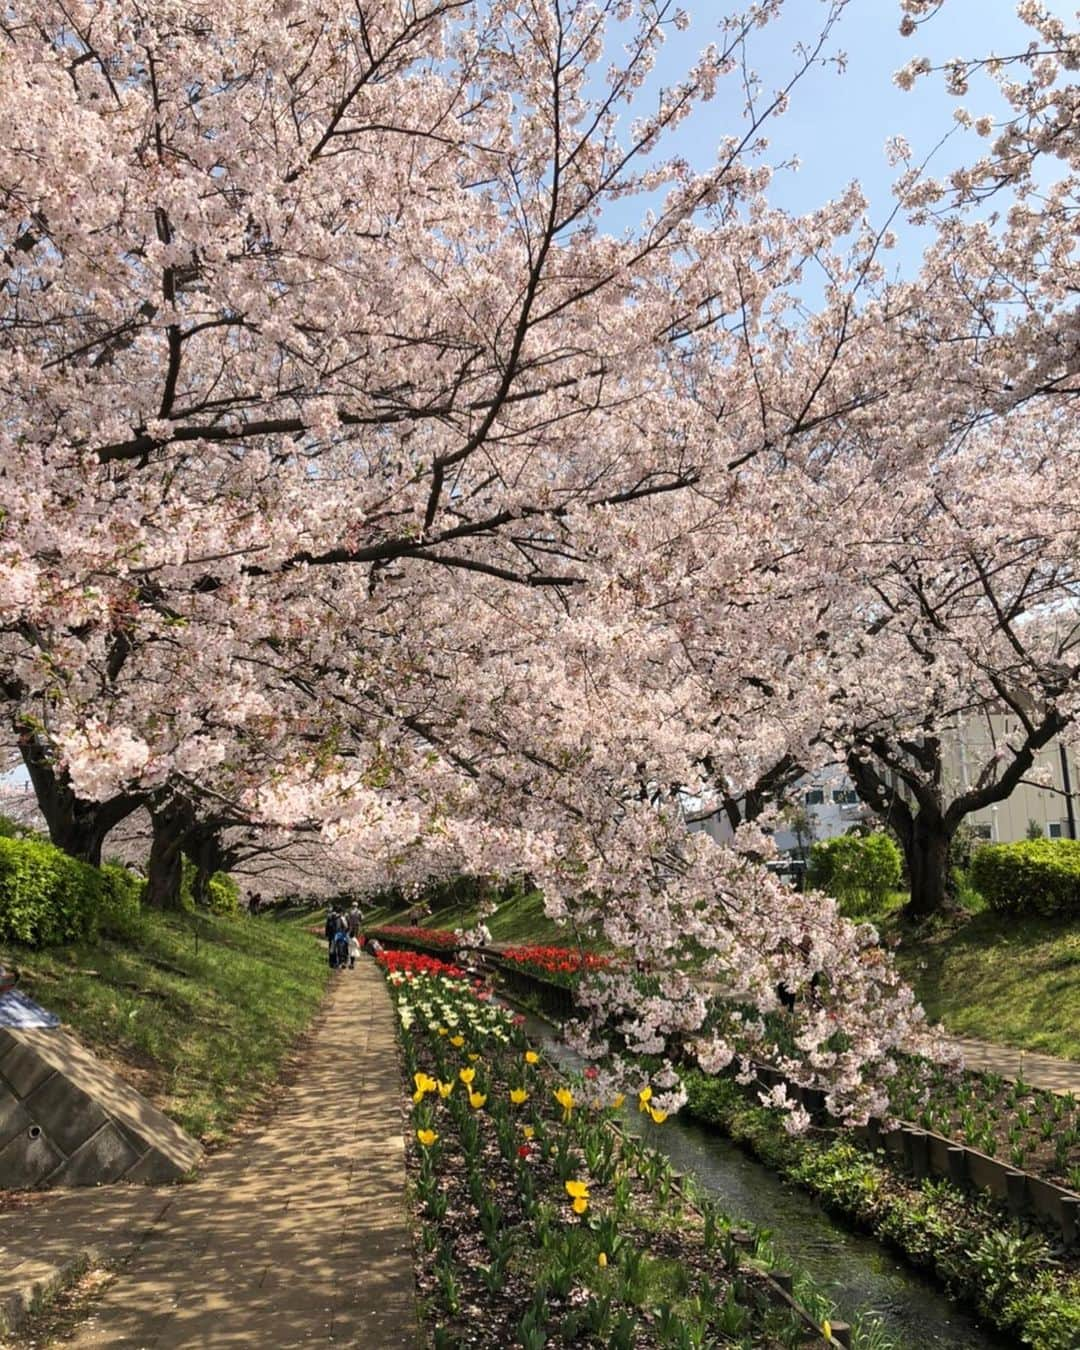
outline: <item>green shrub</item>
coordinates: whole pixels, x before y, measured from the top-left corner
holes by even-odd
[[[888,835],[880,832],[864,836],[846,835],[815,843],[811,850],[808,878],[810,885],[833,895],[849,912],[880,908],[901,880],[902,860],[898,847]]]
[[[210,912],[222,915],[231,915],[239,912],[239,887],[226,873],[219,872],[210,877],[206,908]],[[181,907],[189,912],[197,908],[195,898],[196,867],[185,854],[182,858]]]
[[[102,901],[98,921],[100,930],[108,935],[120,938],[129,938],[137,931],[146,881],[118,863],[106,863],[100,868],[103,887]]]
[[[212,876],[209,883],[209,908],[212,913],[223,915],[235,914],[239,912],[239,886],[228,874],[218,872]]]
[[[37,839],[0,838],[0,939],[41,946],[88,937],[95,931],[106,887],[100,871],[73,858],[51,844]]]
[[[971,866],[971,879],[991,908],[999,912],[1048,916],[1080,913],[1080,841],[1039,839],[1008,844],[986,845],[976,851]]]
[[[1051,1273],[1044,1271],[1017,1289],[1007,1304],[1007,1314],[1010,1324],[1023,1329],[1024,1339],[1036,1350],[1054,1350],[1058,1347],[1080,1345],[1080,1282],[1075,1278],[1059,1283]]]

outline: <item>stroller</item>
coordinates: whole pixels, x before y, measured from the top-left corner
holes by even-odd
[[[348,934],[342,927],[333,936],[332,945],[331,964],[334,968],[343,969],[347,966],[349,957],[348,948]]]

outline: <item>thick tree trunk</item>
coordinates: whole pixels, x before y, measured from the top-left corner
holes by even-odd
[[[923,810],[915,817],[908,847],[905,849],[911,886],[911,898],[904,911],[913,918],[924,918],[940,912],[945,906],[948,894],[948,880],[951,842],[955,830],[938,815]]]
[[[184,844],[184,850],[194,867],[193,898],[197,906],[207,908],[210,902],[209,883],[214,874],[225,869],[226,859],[218,834],[215,830],[197,826],[189,832]]]
[[[209,883],[215,872],[196,862],[196,867],[192,890],[195,904],[200,908],[209,908],[210,902]]]
[[[183,849],[185,838],[191,826],[190,813],[172,804],[160,811],[152,812],[153,831],[148,868],[148,884],[144,903],[150,908],[168,911],[178,911],[181,907],[181,886],[183,871]]]
[[[63,773],[57,771],[54,760],[35,738],[27,736],[20,739],[20,752],[29,774],[39,808],[45,818],[52,843],[77,859],[96,866],[100,865],[104,840],[113,828],[139,808],[143,799],[137,795],[122,794],[101,802],[78,798]]]
[[[200,909],[208,909],[211,902],[211,878],[215,872],[220,872],[220,850],[215,837],[197,833],[193,838],[189,838],[185,851],[194,865],[194,881],[192,885],[192,898]]]

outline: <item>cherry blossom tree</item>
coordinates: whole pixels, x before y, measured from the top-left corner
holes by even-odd
[[[371,890],[463,872],[534,875],[555,918],[606,936],[626,960],[587,989],[589,1047],[656,1056],[663,1102],[678,1101],[669,1054],[686,1049],[707,1069],[768,1057],[855,1119],[883,1108],[898,1049],[924,1043],[922,1017],[868,928],[849,925],[825,896],[795,897],[756,865],[769,841],[748,823],[726,850],[686,835],[677,800],[714,782],[750,784],[786,758],[803,764],[825,734],[858,742],[943,706],[950,677],[999,697],[1033,681],[1061,716],[1070,712],[1069,642],[1053,600],[1069,585],[1068,532],[1014,508],[1038,471],[1031,430],[1000,498],[984,456],[1004,456],[1030,404],[1061,459],[1069,429],[1055,426],[1068,333],[1049,265],[1025,289],[1021,315],[998,318],[1036,225],[979,235],[922,175],[901,183],[901,210],[941,224],[922,277],[903,285],[886,274],[891,228],[874,228],[858,186],[798,220],[768,203],[762,132],[801,74],[819,61],[844,0],[826,6],[785,87],[766,97],[743,60],[751,33],[783,9],[772,0],[720,18],[717,43],[647,107],[642,101],[665,28],[682,20],[667,0],[373,0],[309,8],[229,0],[211,9],[16,0],[5,12],[0,108],[19,133],[0,146],[1,652],[8,723],[38,763],[36,783],[58,822],[87,815],[79,847],[92,852],[114,802],[150,810],[153,903],[174,899],[185,850],[208,866],[230,850],[230,830],[314,834]],[[670,136],[725,81],[744,81],[744,115],[705,172],[669,152]],[[927,621],[914,577],[922,565],[959,579],[933,601],[944,630],[928,672],[918,666]],[[1049,366],[1031,354],[1050,326],[1062,332]],[[964,490],[970,521],[949,505]]]
[[[767,172],[752,159],[763,123],[787,94],[759,101],[704,174],[664,154],[665,138],[734,71],[747,36],[775,5],[724,18],[718,43],[647,110],[640,95],[667,27],[682,21],[673,3],[385,3],[258,12],[242,3],[178,16],[171,5],[138,12],[29,2],[6,13],[0,104],[20,133],[0,150],[2,285],[0,388],[4,395],[2,612],[6,698],[55,838],[92,859],[109,827],[166,778],[161,742],[170,739],[189,777],[191,741],[213,759],[204,692],[159,735],[161,692],[176,693],[180,646],[198,657],[201,691],[219,685],[238,724],[237,671],[254,650],[326,620],[353,593],[376,609],[392,568],[418,563],[532,585],[574,584],[578,542],[605,528],[609,508],[698,483],[710,460],[701,411],[680,401],[685,362],[719,320],[717,261],[745,252],[747,210],[760,208]],[[601,212],[638,196],[650,203],[641,223],[617,238],[598,229]],[[614,20],[626,48],[598,82],[590,75]],[[818,60],[822,42],[810,43],[792,78]],[[761,276],[743,311],[761,308]],[[267,715],[247,680],[255,720]],[[844,5],[827,11],[822,38]],[[626,134],[617,117],[640,114]]]

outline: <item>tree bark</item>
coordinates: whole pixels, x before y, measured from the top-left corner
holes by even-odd
[[[191,827],[191,812],[182,804],[173,802],[159,810],[152,810],[151,814],[153,829],[148,868],[148,882],[144,904],[149,908],[165,911],[178,911],[182,908],[181,887],[183,872],[183,850],[185,839]]]
[[[911,898],[904,912],[914,918],[924,918],[940,912],[945,906],[948,896],[948,882],[951,844],[955,830],[939,815],[923,810],[914,819],[911,848],[906,854],[911,886]]]
[[[208,908],[210,903],[209,885],[212,878],[219,871],[227,870],[229,860],[221,844],[220,836],[217,829],[196,825],[189,831],[182,848],[194,866],[193,899],[198,907]]]
[[[64,773],[58,771],[54,760],[34,736],[20,736],[20,752],[31,781],[39,808],[46,820],[51,842],[73,857],[95,866],[100,866],[104,840],[114,827],[137,810],[143,803],[143,797],[133,794],[121,794],[100,802],[78,797]]]
[[[939,798],[929,783],[912,784],[913,794],[921,799],[909,804],[867,758],[853,751],[847,758],[848,771],[862,800],[876,813],[883,824],[893,829],[902,849],[910,883],[911,897],[903,912],[911,918],[924,918],[940,911],[947,902],[951,842],[963,814],[943,811]],[[936,744],[932,753],[940,753]]]

